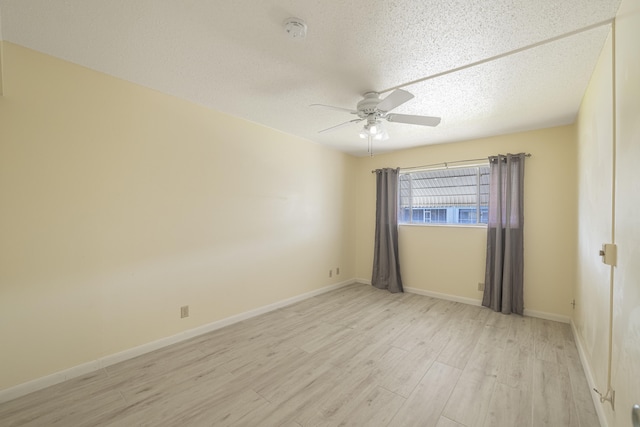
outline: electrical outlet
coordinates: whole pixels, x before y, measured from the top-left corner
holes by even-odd
[[[331,270],[329,270],[329,278],[331,278],[333,274],[333,271]]]
[[[480,282],[478,284],[478,291],[484,291],[485,284]]]
[[[182,306],[180,309],[180,317],[183,318],[189,317],[189,307],[187,304],[186,306]]]
[[[340,269],[338,266],[336,269],[336,275],[339,275],[340,273]]]

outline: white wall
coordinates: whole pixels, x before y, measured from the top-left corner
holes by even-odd
[[[640,33],[640,0],[623,0],[616,21],[616,71],[615,75],[616,89],[616,173],[615,204],[615,241],[618,246],[618,265],[614,272],[612,386],[616,393],[616,409],[615,414],[608,413],[612,425],[618,427],[629,426],[629,412],[633,404],[640,404],[640,198],[640,51],[639,47]]]
[[[578,125],[579,169],[580,190],[579,195],[580,218],[578,239],[579,245],[576,290],[578,305],[574,318],[579,341],[584,349],[585,369],[594,379],[596,387],[605,393],[609,385],[615,391],[615,411],[609,403],[596,403],[604,424],[614,427],[626,427],[631,425],[630,409],[633,404],[640,403],[640,262],[640,225],[638,213],[640,209],[640,114],[640,51],[637,44],[640,39],[640,3],[636,0],[623,0],[616,18],[615,37],[610,37],[603,51],[580,110]],[[596,254],[602,243],[614,241],[618,247],[618,264],[612,269],[602,265]],[[608,302],[612,302],[613,323],[609,322]],[[609,354],[608,337],[612,337],[612,352]],[[612,285],[613,299],[608,298]]]
[[[353,277],[353,158],[310,142],[235,118],[5,42],[4,47],[5,95],[0,102],[0,390],[133,347],[346,280]],[[181,305],[189,305],[191,316],[179,319]],[[328,271],[340,266],[341,274],[330,279]]]
[[[554,128],[449,144],[434,145],[358,159],[356,176],[357,188],[356,273],[358,278],[370,281],[373,255],[373,236],[375,228],[375,177],[370,170],[382,167],[410,167],[459,160],[481,158],[500,153],[531,152],[533,157],[527,159],[525,169],[525,240],[524,295],[525,309],[530,313],[568,320],[571,313],[575,275],[576,231],[576,151],[574,126]],[[405,286],[422,291],[441,293],[465,301],[477,301],[483,297],[477,289],[478,282],[484,282],[486,243],[486,228],[427,226],[400,226],[399,237],[402,276]]]
[[[612,241],[613,163],[613,102],[611,37],[609,37],[601,54],[582,104],[577,122],[578,146],[578,241],[576,301],[576,308],[573,319],[577,330],[583,338],[583,346],[594,366],[593,377],[598,384],[606,384],[607,380],[609,325],[608,318],[609,314],[611,267],[603,263],[598,253],[601,245]]]

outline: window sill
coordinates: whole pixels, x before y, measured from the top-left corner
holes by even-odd
[[[419,224],[415,224],[400,223],[399,226],[405,227],[427,227],[450,228],[467,228],[484,229],[488,228],[486,224],[435,224],[429,223]]]

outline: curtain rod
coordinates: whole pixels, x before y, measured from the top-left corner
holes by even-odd
[[[448,162],[444,162],[426,165],[417,166],[404,168],[399,168],[403,171],[417,169],[421,169],[428,168],[436,166],[443,166],[447,169],[449,164],[465,163],[479,161],[488,161],[488,157],[483,158],[471,159],[464,160],[460,160]],[[524,157],[530,157],[533,155],[530,153],[526,153]],[[371,173],[376,173],[376,170],[371,170]]]

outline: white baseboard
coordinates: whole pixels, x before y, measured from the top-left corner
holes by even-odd
[[[572,319],[570,322],[574,338],[581,362],[589,387],[590,391],[597,387],[591,367],[586,356],[584,344],[575,324]],[[602,406],[595,394],[592,391],[590,394],[592,398],[601,427],[608,427],[609,425]]]
[[[407,292],[435,298],[467,304],[477,306],[481,306],[482,300],[442,293],[405,286],[404,289]],[[570,317],[551,313],[525,309],[523,314],[526,316],[533,317],[565,323],[569,324],[571,321]],[[356,278],[355,282],[364,284],[371,285],[371,281],[366,279]]]
[[[435,292],[411,287],[403,286],[404,292],[411,293],[435,298],[445,300],[463,303],[465,304],[479,306],[481,305],[481,300],[477,300],[469,298],[456,296],[454,295]],[[367,279],[358,278],[354,281],[366,285],[371,285],[371,281]]]
[[[453,295],[430,291],[417,288],[409,287],[403,287],[406,292],[445,300],[463,303],[468,305],[481,306],[482,301],[470,298],[457,296]]]
[[[572,321],[570,317],[553,313],[543,312],[534,310],[524,309],[524,315],[530,317],[534,317],[542,319],[550,320],[568,324]]]
[[[39,378],[5,389],[0,391],[0,404],[39,390],[115,364],[159,349],[224,327],[298,302],[328,292],[353,284],[356,280],[352,279],[312,291],[232,316],[167,337],[132,348],[94,360]]]

